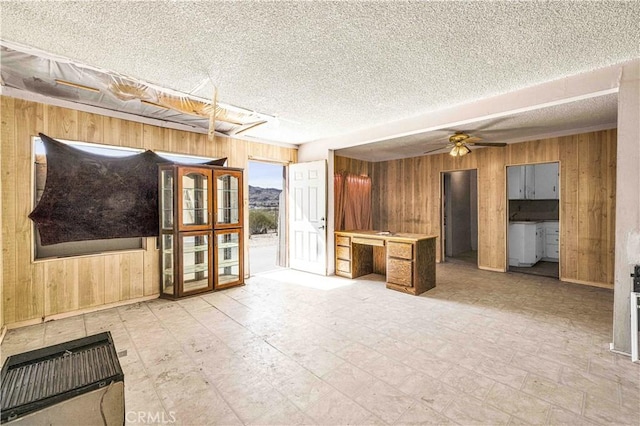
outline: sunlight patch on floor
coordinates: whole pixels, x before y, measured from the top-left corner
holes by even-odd
[[[334,276],[323,276],[295,270],[290,269],[271,271],[258,274],[256,274],[267,278],[305,287],[323,290],[332,290],[353,285],[352,281],[347,279]]]

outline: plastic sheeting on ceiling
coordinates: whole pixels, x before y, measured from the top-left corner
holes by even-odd
[[[151,84],[115,73],[86,66],[66,60],[56,60],[39,56],[33,52],[17,50],[4,45],[0,46],[0,54],[2,85],[50,97],[166,121],[173,122],[208,130],[212,109],[212,101],[206,101],[181,93],[158,88]],[[266,123],[265,116],[236,108],[230,108],[217,104],[215,115],[215,131],[229,136],[234,135]]]

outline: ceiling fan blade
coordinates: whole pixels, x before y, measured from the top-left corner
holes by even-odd
[[[483,140],[481,139],[483,138],[472,136],[468,138],[463,140],[462,142],[467,143],[472,143],[472,144],[476,143]]]
[[[507,145],[507,143],[491,142],[469,142],[475,146],[479,146],[496,147],[503,147]]]
[[[444,145],[446,146],[441,146],[441,147],[430,150],[423,152],[423,155],[426,154],[438,151],[449,148],[449,145]]]

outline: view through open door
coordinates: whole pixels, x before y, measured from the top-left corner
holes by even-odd
[[[326,275],[327,242],[326,215],[327,182],[326,162],[323,160],[290,165],[290,186],[289,190],[290,198],[289,208],[290,238],[289,244],[290,248],[290,268],[318,274]]]

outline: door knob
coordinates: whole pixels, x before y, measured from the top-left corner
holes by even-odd
[[[319,229],[325,229],[325,227],[326,226],[322,225],[317,228]]]

